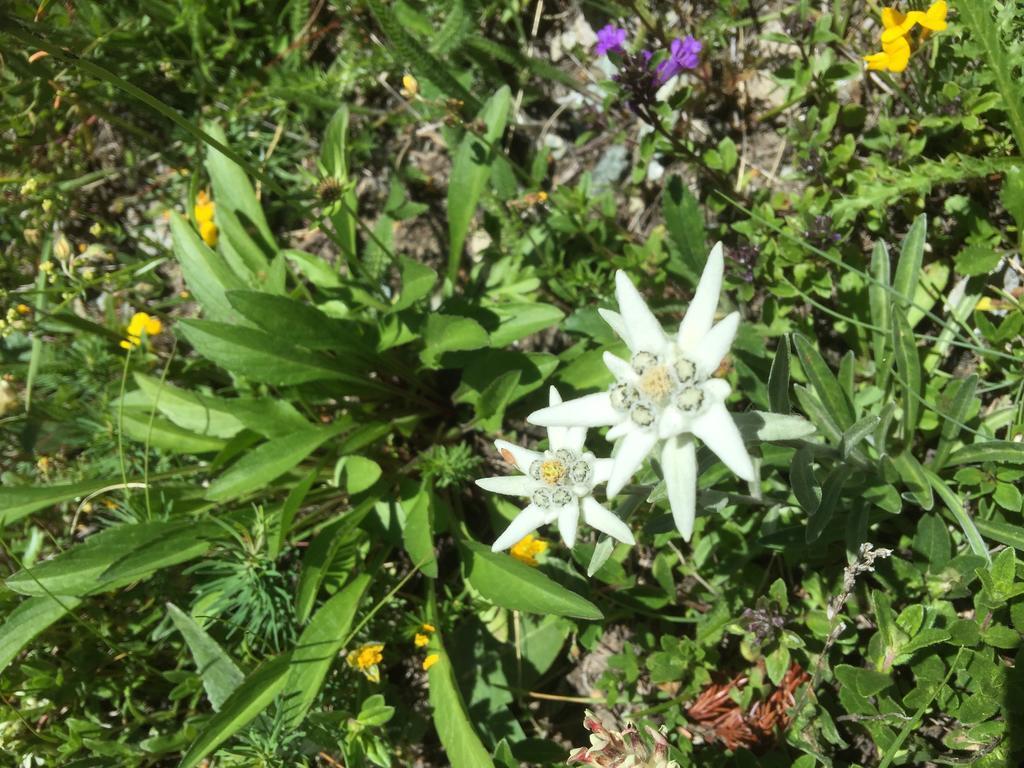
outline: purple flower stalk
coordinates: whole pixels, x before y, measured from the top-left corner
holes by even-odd
[[[608,24],[597,32],[597,43],[595,47],[595,51],[596,55],[604,55],[610,52],[621,53],[625,52],[623,45],[626,39],[627,33],[625,29],[616,27],[612,24]]]
[[[659,85],[663,84],[684,70],[693,69],[697,66],[702,45],[700,41],[691,36],[688,36],[684,39],[675,38],[670,45],[669,57],[656,66],[656,77]]]

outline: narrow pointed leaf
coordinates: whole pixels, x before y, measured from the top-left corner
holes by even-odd
[[[232,692],[240,686],[244,680],[244,675],[226,652],[195,620],[172,603],[166,603],[168,613],[175,626],[185,639],[196,665],[212,707],[218,712]]]

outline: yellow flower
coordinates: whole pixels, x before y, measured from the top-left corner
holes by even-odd
[[[124,349],[131,349],[140,345],[143,332],[148,337],[156,336],[162,331],[162,323],[158,318],[151,316],[144,312],[135,312],[129,323],[126,333],[127,338],[120,342],[120,346]]]
[[[385,644],[373,642],[369,642],[362,645],[350,652],[346,657],[346,662],[350,667],[363,673],[370,682],[380,683],[380,674],[379,665],[383,658],[382,653]]]
[[[510,548],[510,553],[514,558],[527,565],[534,567],[538,565],[536,556],[547,551],[549,544],[544,540],[531,533],[526,536]]]
[[[414,98],[418,93],[418,80],[412,75],[408,73],[402,76],[402,85],[401,94],[407,98]]]
[[[17,313],[21,315],[27,315],[31,313],[31,308],[27,305],[23,303],[19,303],[16,307]]]
[[[931,5],[926,12],[912,11],[904,14],[891,7],[887,7],[882,10],[881,19],[884,30],[881,36],[882,52],[863,57],[869,70],[899,72],[904,71],[908,65],[912,50],[909,36],[915,26],[921,25],[922,29],[920,40],[926,39],[931,32],[944,30],[947,26],[946,19],[948,8],[945,0],[940,0]]]
[[[434,653],[427,656],[422,663],[422,667],[424,671],[428,671],[439,659],[439,654]]]
[[[429,636],[424,634],[418,633],[414,636],[414,643],[416,647],[422,647],[426,646],[429,642]]]
[[[434,625],[427,623],[423,623],[421,626],[421,631],[427,633],[432,633],[436,631]]]
[[[214,222],[215,206],[205,191],[200,191],[197,195],[193,213],[199,229],[200,234],[204,242],[211,247],[216,245],[218,238],[218,228]]]

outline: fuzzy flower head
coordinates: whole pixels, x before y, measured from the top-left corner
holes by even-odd
[[[625,523],[593,498],[593,487],[608,480],[613,462],[609,459],[597,459],[584,448],[586,428],[575,426],[569,428],[555,426],[548,429],[549,450],[538,452],[501,440],[495,442],[496,448],[506,461],[523,474],[485,478],[475,481],[479,487],[492,492],[530,499],[529,503],[494,543],[491,550],[496,552],[508,549],[542,526],[556,521],[561,536],[568,547],[574,547],[580,516],[587,525],[631,546],[636,542]],[[553,386],[548,397],[551,405],[556,406],[563,401]]]
[[[699,54],[702,49],[702,43],[690,35],[683,39],[676,38],[671,42],[668,58],[659,63],[656,68],[656,79],[659,85],[663,84],[685,70],[691,70],[697,67],[699,60]]]
[[[726,381],[713,377],[729,350],[739,327],[737,311],[714,323],[725,268],[721,242],[710,253],[693,300],[675,334],[667,335],[629,278],[620,270],[616,275],[616,295],[620,311],[600,310],[602,316],[627,346],[632,356],[626,361],[606,351],[603,360],[616,381],[607,390],[533,412],[527,421],[545,427],[577,428],[611,426],[606,438],[619,441],[608,480],[607,498],[617,495],[656,447],[660,445],[660,459],[674,521],[686,541],[691,537],[695,515],[697,470],[695,437],[699,439],[737,475],[748,482],[755,479],[754,468],[739,431],[724,404],[732,390]]]
[[[626,52],[623,46],[627,36],[627,33],[625,29],[617,27],[612,24],[608,24],[597,32],[597,42],[595,48],[595,54],[599,56],[608,54],[609,52],[620,53]]]

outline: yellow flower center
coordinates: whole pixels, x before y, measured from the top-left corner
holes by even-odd
[[[558,484],[567,473],[567,468],[563,462],[553,459],[542,462],[540,470],[541,479],[545,482],[551,485]]]
[[[655,402],[661,403],[665,401],[673,390],[673,383],[668,370],[665,366],[658,365],[647,368],[639,378],[637,385],[639,391]]]

